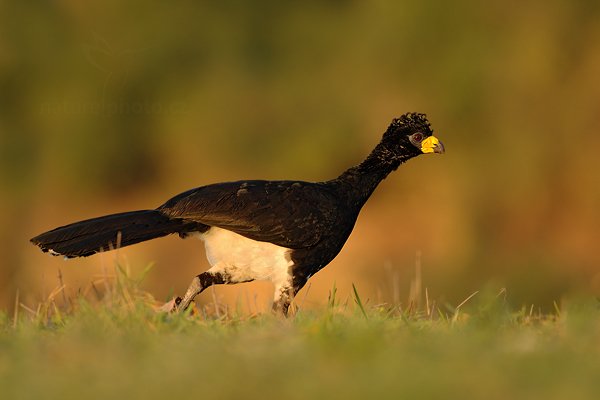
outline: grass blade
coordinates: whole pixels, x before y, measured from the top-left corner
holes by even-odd
[[[354,294],[354,300],[355,302],[358,306],[362,313],[366,320],[367,319],[368,321],[368,317],[366,312],[359,295],[355,285],[352,282],[352,286]]]

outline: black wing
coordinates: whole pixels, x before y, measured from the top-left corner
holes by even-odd
[[[190,190],[174,197],[157,209],[170,217],[226,229],[255,240],[269,242],[285,247],[294,249],[310,247],[319,242],[335,223],[338,217],[338,202],[335,194],[326,184],[292,181],[238,181],[205,186]]]

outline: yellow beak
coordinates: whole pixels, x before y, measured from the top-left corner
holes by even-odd
[[[445,151],[443,144],[434,136],[430,136],[428,137],[422,141],[421,147],[421,151],[424,153],[434,153],[443,154]]]

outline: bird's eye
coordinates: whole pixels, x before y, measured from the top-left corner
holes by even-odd
[[[422,141],[423,137],[424,136],[420,133],[416,133],[412,135],[412,137],[413,141],[418,143]]]

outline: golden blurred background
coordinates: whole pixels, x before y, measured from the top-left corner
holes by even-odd
[[[350,293],[352,282],[370,303],[406,301],[417,262],[421,265],[423,285],[431,297],[454,304],[478,289],[506,290],[511,303],[546,307],[570,292],[600,294],[600,57],[600,2],[561,0],[522,2],[343,0],[293,2],[261,1],[208,2],[74,1],[27,2],[10,0],[0,3],[0,308],[12,307],[18,290],[21,302],[34,305],[57,286],[59,269],[70,294],[86,287],[114,262],[115,253],[67,261],[44,254],[27,242],[30,237],[59,225],[114,212],[153,208],[183,190],[215,182],[244,179],[328,180],[363,159],[377,142],[392,118],[409,111],[426,112],[437,135],[446,144],[446,156],[423,156],[406,164],[385,180],[363,210],[354,232],[339,257],[312,279],[298,297],[303,307],[325,304],[334,282],[342,299]],[[152,262],[156,265],[142,286],[160,300],[182,293],[193,276],[208,268],[201,242],[169,237],[120,250],[119,256],[136,274]],[[199,300],[210,303],[214,296],[244,307],[265,309],[271,298],[267,283],[248,283],[205,292]]]

